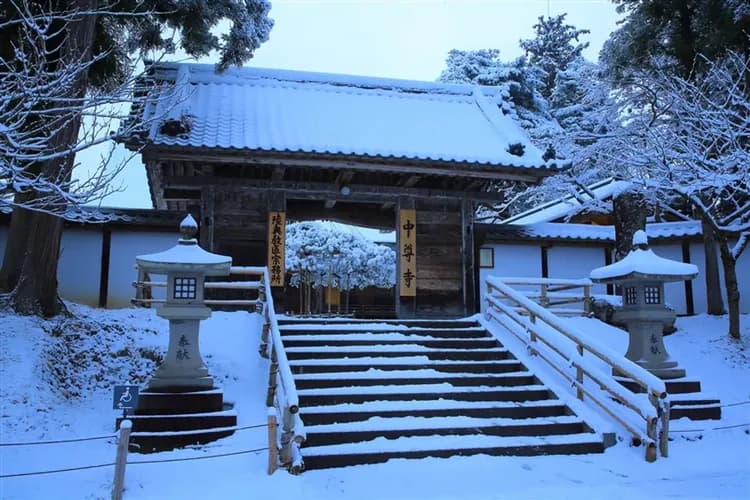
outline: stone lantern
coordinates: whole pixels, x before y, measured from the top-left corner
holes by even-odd
[[[200,321],[211,316],[211,310],[204,305],[204,281],[206,276],[220,276],[230,274],[231,257],[211,253],[202,249],[196,242],[197,224],[190,214],[180,224],[181,237],[176,246],[159,253],[137,256],[136,261],[139,268],[147,273],[167,275],[166,303],[157,310],[157,314],[169,321],[169,342],[167,354],[149,383],[148,391],[182,392],[211,389],[214,384],[203,361],[199,347],[199,331]]]
[[[649,248],[645,232],[641,230],[636,232],[633,238],[633,248],[627,256],[616,263],[595,269],[590,274],[590,278],[597,283],[612,283],[622,287],[622,307],[615,311],[614,318],[626,324],[629,334],[629,343],[626,357],[663,379],[671,379],[685,376],[685,370],[678,367],[678,363],[671,359],[663,343],[663,326],[666,322],[674,320],[675,313],[665,306],[664,283],[692,279],[698,275],[698,268],[694,265],[675,261],[657,256]]]

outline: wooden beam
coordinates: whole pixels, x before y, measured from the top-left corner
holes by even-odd
[[[397,202],[400,197],[419,198],[434,200],[458,200],[467,199],[477,202],[496,202],[502,198],[502,194],[494,192],[481,192],[475,193],[463,191],[448,191],[418,188],[409,188],[386,186],[359,185],[355,184],[349,186],[351,190],[350,194],[344,195],[330,183],[310,182],[277,182],[253,179],[233,178],[212,178],[206,179],[195,177],[165,177],[163,181],[163,186],[173,189],[192,189],[208,185],[213,185],[222,190],[233,190],[250,193],[266,193],[270,191],[276,191],[288,193],[290,198],[314,200],[328,200],[381,203],[388,202]]]
[[[392,160],[384,159],[379,163],[363,161],[360,157],[345,155],[326,155],[307,153],[298,154],[251,151],[241,151],[199,148],[181,148],[149,145],[142,152],[144,160],[153,159],[179,161],[199,161],[222,164],[235,164],[292,167],[309,167],[359,171],[391,172],[401,174],[409,174],[455,176],[493,180],[513,180],[525,182],[535,182],[544,177],[557,173],[557,168],[532,168],[473,163],[463,163],[427,160],[421,161],[412,161],[397,159]]]

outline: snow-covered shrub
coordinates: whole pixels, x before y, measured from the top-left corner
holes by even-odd
[[[157,331],[149,329],[134,332],[132,328],[112,320],[92,319],[81,316],[47,323],[44,328],[50,338],[42,350],[41,359],[42,377],[62,396],[68,398],[79,398],[90,392],[102,389],[108,390],[114,385],[127,383],[142,384],[154,371],[163,358],[162,353],[154,347],[141,345],[138,337],[149,336],[156,338]]]

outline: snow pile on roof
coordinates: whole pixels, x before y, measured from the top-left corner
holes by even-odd
[[[572,223],[541,222],[526,225],[518,224],[510,224],[496,225],[499,231],[495,234],[504,234],[506,229],[513,235],[523,238],[578,240],[615,242],[615,226]],[[675,222],[647,223],[646,228],[646,234],[651,240],[676,238],[702,235],[700,221],[680,221]]]
[[[657,256],[653,251],[647,248],[648,240],[645,232],[639,229],[633,237],[633,245],[639,247],[632,250],[628,255],[618,262],[592,270],[589,277],[596,282],[619,280],[633,278],[655,278],[666,281],[675,281],[695,278],[699,272],[697,266],[672,260]]]
[[[600,200],[610,197],[622,191],[631,185],[626,181],[617,181],[610,178],[589,186],[590,195],[584,192],[579,193],[578,197],[571,195],[556,199],[526,211],[504,220],[502,223],[525,224],[532,224],[544,222],[550,222],[570,217],[578,213],[582,207],[581,199],[585,202],[595,199]]]
[[[154,78],[169,84],[158,88],[161,95],[157,103],[145,107],[144,120],[154,119],[148,137],[153,143],[165,145],[268,151],[355,155],[360,156],[474,163],[509,167],[540,168],[549,166],[527,135],[513,119],[503,114],[498,105],[501,99],[497,89],[484,87],[253,68],[232,68],[221,74],[215,74],[213,65],[163,63],[153,66]]]

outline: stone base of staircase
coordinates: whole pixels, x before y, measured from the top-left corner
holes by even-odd
[[[698,379],[687,377],[664,380],[667,392],[670,398],[670,421],[686,417],[692,420],[706,420],[721,419],[721,401],[702,392],[701,383]],[[642,388],[626,377],[615,377],[619,382],[633,392],[644,392]]]
[[[475,321],[427,320],[392,320],[372,322],[342,319],[285,321],[280,321],[280,329],[300,400],[300,415],[306,427],[307,438],[301,451],[307,469],[314,469],[384,462],[392,458],[446,457],[481,454],[498,455],[527,455],[601,453],[604,448],[603,436],[595,432],[501,344]]]
[[[130,452],[148,453],[170,450],[190,445],[207,443],[232,435],[237,423],[237,413],[223,402],[223,392],[219,389],[209,389],[184,392],[160,392],[148,391],[139,393],[138,406],[134,414],[126,416],[133,424],[130,440]],[[123,417],[116,419],[116,426],[118,429]]]

